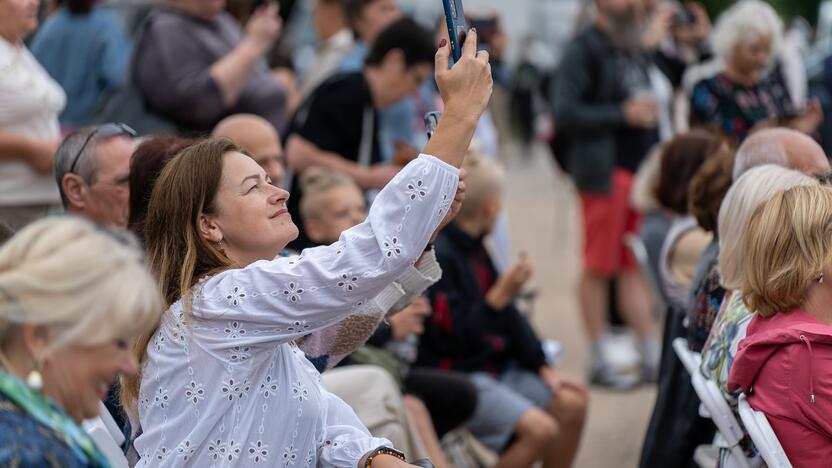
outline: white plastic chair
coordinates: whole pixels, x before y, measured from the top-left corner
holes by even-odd
[[[674,351],[677,355],[685,368],[692,377],[698,371],[701,361],[701,354],[692,351],[688,348],[687,339],[680,337],[673,340],[672,344]]]
[[[741,394],[739,398],[739,414],[752,440],[760,452],[760,454],[769,468],[791,468],[792,466],[777,437],[770,425],[764,413],[754,410],[748,403],[745,394]]]
[[[124,441],[124,436],[112,417],[103,403],[100,403],[100,416],[83,421],[82,425],[85,431],[89,434],[103,454],[108,460],[113,468],[128,468],[128,462],[120,446]]]
[[[743,430],[715,382],[704,377],[700,371],[701,355],[689,350],[686,338],[675,338],[672,344],[674,350],[691,376],[691,382],[695,391],[701,402],[699,413],[702,417],[712,418],[719,432],[719,444],[729,449],[736,467],[743,468],[751,468],[739,444],[744,434]]]

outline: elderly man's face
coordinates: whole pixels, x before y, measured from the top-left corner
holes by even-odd
[[[94,179],[82,192],[83,207],[82,214],[93,222],[106,226],[121,227],[126,227],[127,223],[129,207],[129,171],[130,159],[134,148],[133,143],[128,137],[117,136],[98,141],[95,146],[96,170]]]

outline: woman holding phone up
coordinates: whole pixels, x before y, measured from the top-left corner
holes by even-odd
[[[156,331],[137,342],[136,353],[142,364],[141,374],[124,382],[123,399],[143,430],[133,442],[142,466],[302,466],[376,468],[409,466],[385,439],[373,438],[348,406],[320,386],[320,376],[291,340],[328,326],[386,299],[379,293],[409,270],[437,230],[454,216],[462,197],[458,185],[458,172],[479,117],[490,99],[492,84],[487,52],[476,52],[476,34],[472,31],[465,45],[463,58],[449,70],[450,47],[443,42],[436,54],[436,78],[445,106],[445,115],[423,154],[404,168],[379,194],[365,222],[345,232],[334,245],[305,250],[297,257],[275,258],[298,233],[285,207],[288,193],[271,185],[262,169],[228,140],[208,140],[186,149],[166,165],[152,193],[145,231],[149,262],[169,306]]]

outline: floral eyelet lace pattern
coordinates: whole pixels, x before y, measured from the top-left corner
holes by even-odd
[[[445,212],[444,203],[454,197],[459,172],[434,158],[423,156],[406,166],[378,196],[366,222],[346,232],[336,245],[305,250],[301,255],[257,262],[243,269],[232,269],[201,280],[193,291],[193,302],[186,317],[182,301],[176,302],[165,313],[158,332],[151,338],[143,371],[138,406],[142,431],[133,444],[141,457],[138,466],[179,467],[271,466],[331,468],[356,465],[363,454],[390,441],[372,437],[345,403],[320,387],[320,376],[293,340],[334,327],[355,312],[360,312],[415,263]]]

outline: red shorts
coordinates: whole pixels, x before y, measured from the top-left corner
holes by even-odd
[[[584,237],[584,266],[587,271],[604,276],[613,276],[623,271],[632,271],[637,269],[637,264],[625,243],[626,234],[637,234],[642,216],[631,206],[630,197],[635,175],[623,169],[615,169],[612,178],[612,194],[603,194],[581,193],[580,196],[583,213]]]

